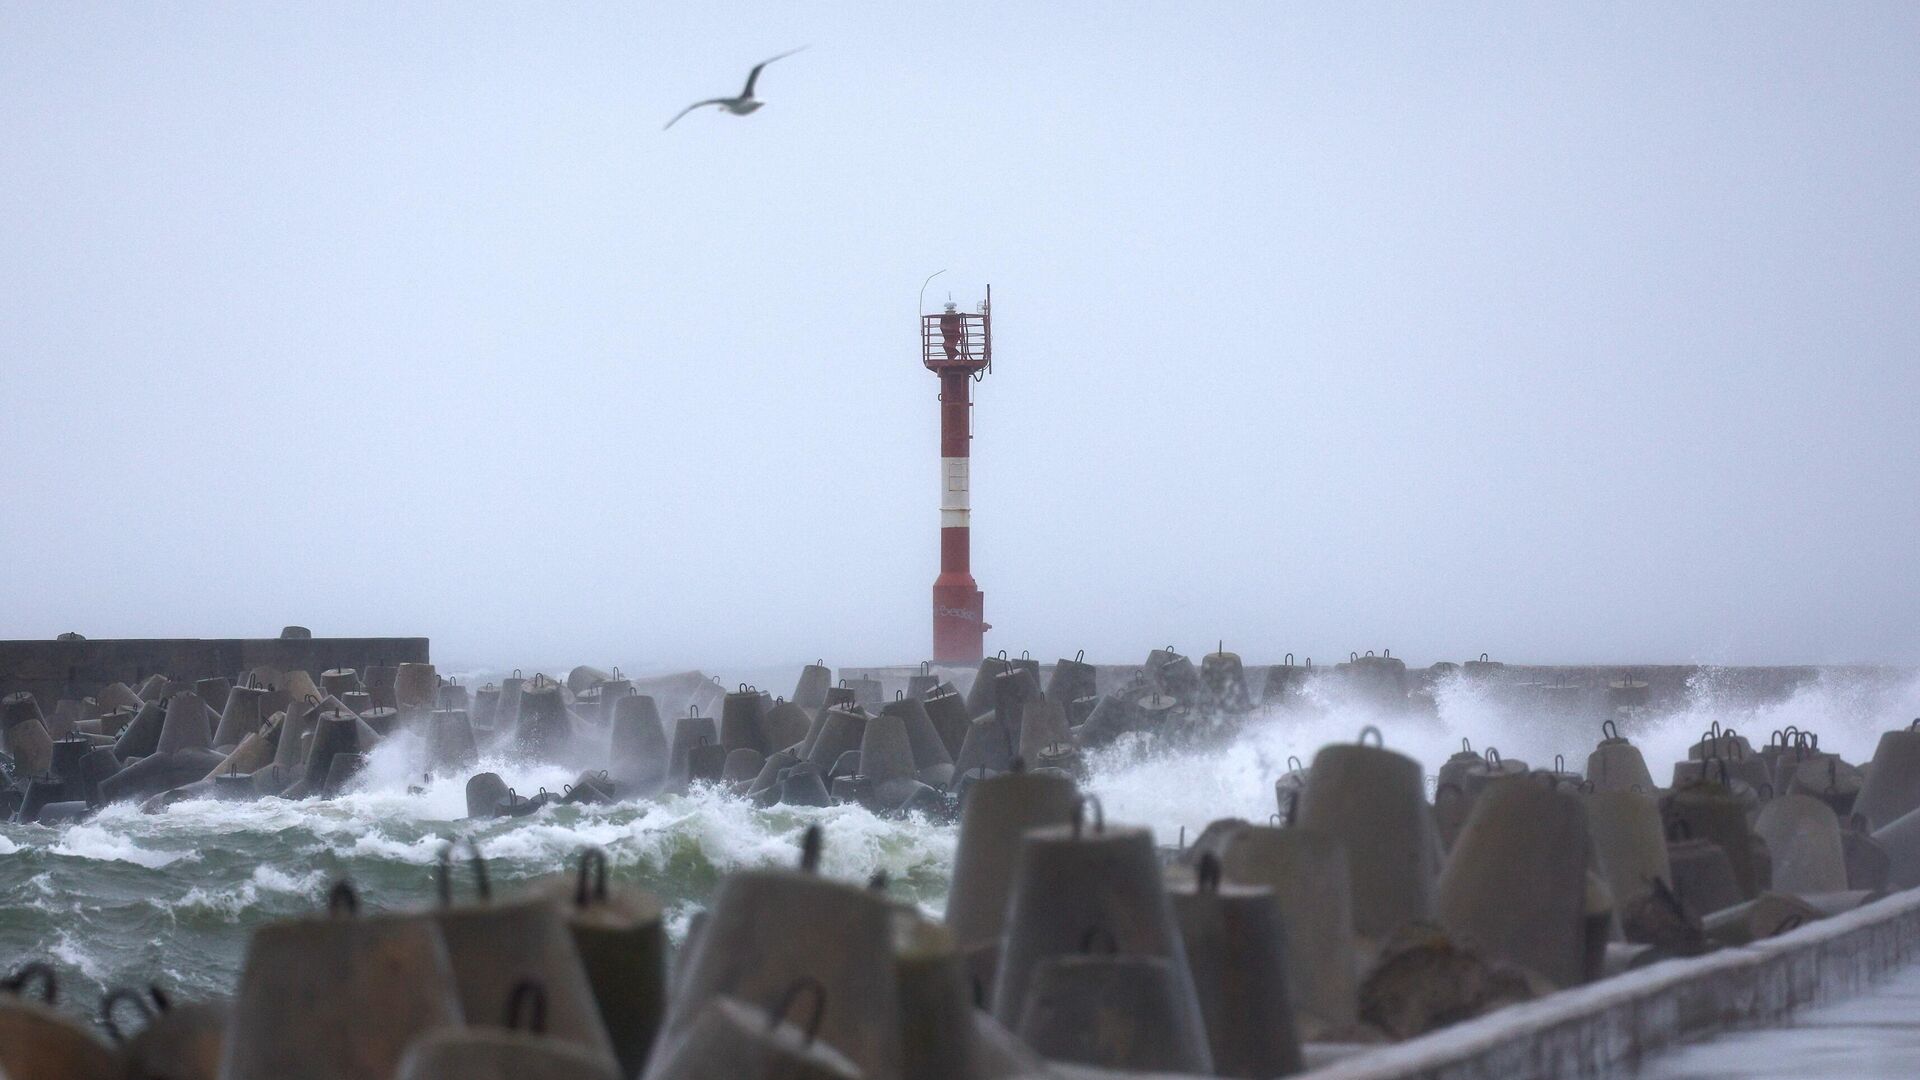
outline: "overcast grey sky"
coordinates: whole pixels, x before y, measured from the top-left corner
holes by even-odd
[[[321,633],[429,634],[442,659],[643,664],[914,661],[925,655],[937,546],[936,380],[918,365],[913,304],[925,274],[969,307],[994,284],[998,363],[976,395],[974,558],[997,648],[1131,661],[1166,641],[1198,653],[1220,638],[1253,659],[1389,648],[1411,658],[1750,662],[1920,658],[1920,328],[1920,6],[1902,3],[1508,5],[1188,4],[463,4],[9,4],[0,8],[0,462],[0,637],[264,635],[297,621]],[[744,120],[707,110],[660,129],[688,101],[734,91],[754,61],[807,43],[762,76],[766,109]]]

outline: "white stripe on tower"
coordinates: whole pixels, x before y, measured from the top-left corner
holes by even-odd
[[[942,462],[941,527],[969,527],[969,459],[965,457],[943,457]]]

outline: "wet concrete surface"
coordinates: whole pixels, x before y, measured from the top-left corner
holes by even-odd
[[[1655,1056],[1633,1075],[1640,1080],[1768,1080],[1812,1077],[1857,1080],[1920,1077],[1920,965],[1912,965],[1881,982],[1864,995],[1797,1013],[1784,1025],[1768,1029],[1732,1031]]]

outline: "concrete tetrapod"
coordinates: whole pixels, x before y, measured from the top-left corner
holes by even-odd
[[[1670,825],[1675,822],[1681,823],[1690,837],[1712,841],[1725,851],[1743,900],[1757,896],[1763,886],[1759,861],[1755,856],[1752,833],[1744,805],[1724,784],[1703,780],[1690,783],[1669,793],[1661,802],[1663,820]]]
[[[1657,801],[1649,795],[1628,791],[1596,791],[1584,797],[1590,839],[1617,909],[1623,911],[1652,892],[1654,879],[1673,884],[1665,833]]]
[[[167,1080],[217,1080],[230,1014],[230,1005],[224,1001],[176,1004],[156,986],[140,991],[122,987],[108,992],[102,999],[99,1021],[118,1045],[115,1054],[121,1075],[128,1078],[163,1078]],[[134,1006],[143,1020],[143,1026],[130,1034],[121,1027],[119,1017],[127,1004]]]
[[[819,768],[823,774],[831,773],[837,763],[844,754],[859,749],[868,719],[864,713],[847,708],[833,707],[821,713],[820,728],[811,741],[804,759]]]
[[[937,689],[923,698],[922,703],[949,756],[954,762],[958,773],[957,762],[972,719],[966,708],[965,700],[950,683],[942,683]]]
[[[969,985],[966,962],[957,949],[952,933],[942,924],[929,921],[908,908],[896,912],[894,929],[896,982],[902,1026],[903,1076],[918,1080],[977,1080],[978,1059],[973,1018],[976,1013]]]
[[[606,1060],[563,1041],[545,1037],[538,1026],[523,1029],[511,1025],[507,1028],[445,1029],[430,1032],[411,1044],[394,1074],[394,1080],[622,1080],[623,1074]],[[539,993],[535,983],[522,984],[526,993]],[[518,1000],[528,1000],[524,992]]]
[[[760,721],[772,753],[788,750],[802,743],[811,729],[812,723],[805,710],[792,702],[776,700]]]
[[[1876,829],[1892,822],[1920,805],[1920,720],[1916,720],[1910,728],[1886,732],[1881,735],[1872,759],[1871,767],[1854,804],[1853,812],[1864,815],[1871,829]]]
[[[1343,843],[1333,836],[1305,828],[1251,827],[1234,832],[1225,845],[1221,861],[1226,881],[1272,890],[1286,938],[1285,957],[1289,974],[1289,998],[1304,1036],[1344,1038],[1357,1023],[1358,971],[1351,911],[1351,876]]]
[[[513,729],[513,744],[519,752],[535,759],[546,760],[561,759],[570,753],[573,743],[574,725],[561,693],[560,684],[537,675],[522,688],[517,721]]]
[[[1788,794],[1764,802],[1752,826],[1756,834],[1765,841],[1772,861],[1771,891],[1802,896],[1847,891],[1849,885],[1839,820],[1827,803],[1807,795]]]
[[[995,772],[1009,771],[1017,754],[1014,734],[1006,728],[992,715],[976,718],[969,726],[954,766],[956,776],[962,776],[982,768]]]
[[[664,1038],[690,1043],[701,1037],[707,1008],[724,996],[776,1001],[800,984],[816,986],[822,1019],[813,1027],[826,1042],[847,1056],[869,1080],[888,1080],[902,1076],[901,1028],[892,945],[895,906],[878,893],[818,876],[819,827],[808,829],[799,870],[756,870],[733,873],[721,881],[703,927],[677,975]],[[657,1076],[720,1076],[711,1072],[661,1072]],[[669,1055],[691,1070],[683,1045]],[[719,1048],[706,1044],[702,1052],[715,1055]]]
[[[667,1002],[666,965],[668,947],[659,899],[641,890],[608,888],[606,854],[591,848],[582,854],[576,880],[556,885],[564,892],[569,930],[588,979],[600,1017],[612,1041],[622,1077],[636,1076],[644,1065],[664,1017]]]
[[[806,710],[816,711],[826,706],[827,691],[832,685],[831,671],[821,662],[804,666],[798,679],[792,698],[792,703]]]
[[[1406,924],[1432,918],[1440,845],[1425,801],[1423,772],[1418,762],[1380,746],[1376,729],[1362,731],[1362,740],[1371,732],[1376,743],[1330,744],[1315,755],[1300,804],[1298,825],[1339,838],[1344,846],[1351,874],[1354,930],[1361,935],[1381,941]]]
[[[826,1019],[835,1016],[822,983],[803,978],[774,998],[765,1012],[730,995],[715,995],[707,999],[686,1026],[686,1030],[647,1071],[642,1080],[740,1080],[763,1077],[785,1080],[859,1080],[868,1074],[818,1036]]]
[[[1209,1048],[1192,1000],[1186,972],[1164,955],[1055,955],[1035,965],[1015,1034],[1046,1059],[1126,1072],[1158,1072],[1205,1075],[1213,1072]]]
[[[1644,758],[1638,748],[1619,735],[1615,722],[1610,720],[1603,723],[1603,738],[1588,758],[1586,775],[1596,791],[1638,791],[1651,795],[1656,789]]]
[[[672,724],[666,780],[667,787],[674,790],[684,790],[694,777],[694,752],[698,747],[710,745],[718,748],[718,730],[713,718],[698,715],[697,711],[687,716],[677,717]]]
[[[1081,698],[1097,696],[1096,667],[1084,661],[1084,650],[1071,660],[1063,658],[1056,660],[1045,688],[1047,699],[1064,705]]]
[[[1490,958],[1508,961],[1542,976],[1561,988],[1576,985],[1598,973],[1587,969],[1587,942],[1589,831],[1584,809],[1577,797],[1528,779],[1493,783],[1478,800],[1440,878],[1436,910],[1438,921],[1451,935]]]
[[[1892,889],[1905,889],[1920,886],[1920,807],[1875,830],[1871,835],[1872,840],[1884,851],[1888,861],[1887,886]]]
[[[1028,830],[1022,837],[1006,911],[1006,927],[990,1005],[997,1020],[1016,1028],[1023,1023],[1028,992],[1037,983],[1033,974],[1044,961],[1083,953],[1088,932],[1099,927],[1112,935],[1116,953],[1163,958],[1170,966],[1178,1012],[1196,1033],[1203,1031],[1192,981],[1150,832],[1143,828],[1106,827],[1096,800],[1082,796],[1069,824]],[[1084,810],[1092,805],[1093,821],[1084,821]]]
[[[1021,836],[1030,830],[1070,823],[1078,793],[1073,780],[1060,775],[1011,772],[973,783],[963,803],[945,919],[961,951],[971,950],[1000,940],[1018,861]]]
[[[103,1042],[89,1030],[67,1018],[54,1007],[58,997],[57,977],[50,966],[37,962],[24,965],[0,981],[0,1074],[15,1080],[118,1080],[120,1075],[113,1054]],[[39,1001],[29,996],[29,987],[37,984]]]
[[[741,749],[752,749],[763,757],[779,747],[770,745],[761,726],[762,697],[757,689],[742,683],[736,691],[728,692],[723,699],[718,728],[719,743],[730,752]]]
[[[213,747],[229,749],[238,745],[247,735],[258,731],[265,719],[260,710],[263,701],[267,695],[264,689],[243,684],[230,690],[212,741]]]
[[[504,1005],[524,981],[533,980],[544,991],[547,1037],[568,1042],[612,1067],[617,1059],[561,908],[551,896],[532,896],[516,901],[494,902],[484,860],[470,841],[472,870],[479,895],[475,903],[455,905],[453,898],[451,843],[442,849],[436,875],[439,905],[430,913],[444,940],[462,1013],[468,1026],[501,1025]]]
[[[672,754],[655,700],[652,696],[634,694],[619,698],[614,702],[610,738],[610,772],[623,783],[629,785],[642,796],[652,796],[667,782]]]
[[[437,703],[439,680],[435,666],[429,663],[403,663],[398,666],[393,687],[395,703],[394,707],[403,712],[414,710],[431,710]]]
[[[428,1030],[461,1024],[459,1001],[443,940],[432,920],[418,916],[357,916],[358,901],[350,885],[343,881],[334,888],[326,915],[268,923],[254,932],[247,945],[220,1070],[221,1080],[389,1080],[407,1045]]]
[[[1221,650],[1203,656],[1199,671],[1200,679],[1214,707],[1230,714],[1244,713],[1252,709],[1251,696],[1247,687],[1243,662],[1238,654]]]
[[[983,658],[978,667],[975,678],[965,698],[966,713],[970,719],[992,712],[996,701],[996,679],[1012,668],[1003,651],[997,656]]]
[[[1018,745],[1021,756],[1030,762],[1037,761],[1047,747],[1057,745],[1072,746],[1072,735],[1063,706],[1038,695],[1023,704],[1020,712]]]
[[[1279,906],[1271,888],[1222,883],[1222,861],[1209,851],[1197,863],[1194,884],[1173,887],[1172,898],[1200,1007],[1215,1075],[1260,1080],[1299,1072],[1302,1061],[1289,990],[1285,934]]]

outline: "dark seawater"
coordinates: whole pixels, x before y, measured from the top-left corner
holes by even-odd
[[[855,882],[886,870],[894,894],[937,914],[944,906],[956,829],[918,819],[886,820],[856,807],[762,809],[716,791],[611,807],[551,807],[523,820],[464,821],[464,779],[444,778],[414,796],[416,746],[403,737],[383,743],[352,794],[326,801],[184,802],[149,816],[130,806],[113,807],[89,822],[60,828],[0,825],[0,970],[34,957],[53,961],[74,1008],[87,1008],[106,987],[156,981],[188,997],[227,993],[237,975],[249,930],[268,920],[317,910],[334,880],[350,877],[373,910],[425,906],[434,898],[434,863],[449,839],[472,837],[486,854],[497,892],[564,871],[586,845],[607,851],[616,880],[647,888],[664,899],[675,938],[725,872],[793,862],[804,827],[818,822],[825,836],[822,872]],[[1599,732],[1516,713],[1462,680],[1441,687],[1437,719],[1387,718],[1355,705],[1321,699],[1305,712],[1256,716],[1218,744],[1170,751],[1125,744],[1096,756],[1090,788],[1101,797],[1108,821],[1150,825],[1164,845],[1224,815],[1264,822],[1275,809],[1271,783],[1294,754],[1307,761],[1325,742],[1351,740],[1363,724],[1380,724],[1389,747],[1419,758],[1431,773],[1466,738],[1544,767],[1558,753],[1579,769]],[[1628,728],[1658,777],[1715,720],[1756,736],[1791,723],[1822,732],[1822,747],[1859,761],[1869,757],[1879,733],[1920,715],[1920,680],[1834,674],[1777,701],[1729,701],[1703,678],[1684,709]],[[559,790],[574,774],[558,767],[489,761],[518,791]]]

